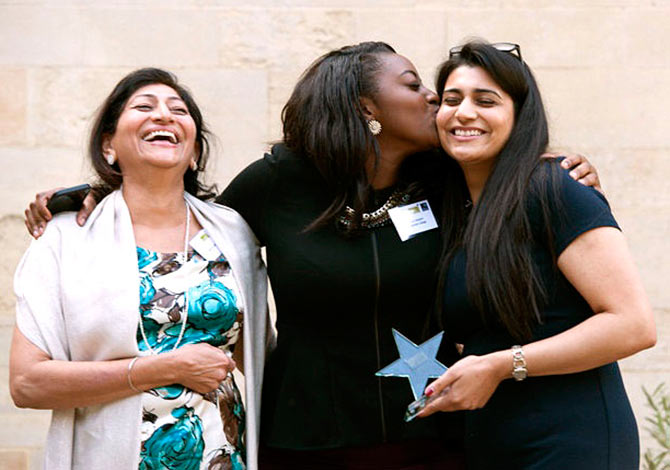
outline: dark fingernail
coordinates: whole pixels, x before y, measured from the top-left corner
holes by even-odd
[[[429,397],[434,394],[434,389],[430,387],[426,389],[424,393],[425,395],[425,396]]]

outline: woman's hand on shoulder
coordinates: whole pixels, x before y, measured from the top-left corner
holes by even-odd
[[[504,351],[480,356],[470,355],[458,361],[426,389],[426,395],[435,396],[418,416],[425,417],[439,411],[447,411],[470,410],[481,408],[486,404],[497,388],[500,382],[510,376],[511,366],[511,356],[507,357]]]
[[[553,153],[546,153],[541,157],[546,158],[554,158],[565,157],[561,163],[561,167],[569,171],[569,175],[575,180],[586,186],[590,186],[603,194],[604,194],[597,170],[584,155],[576,154],[565,154],[551,152]]]
[[[219,348],[205,343],[185,345],[163,356],[174,366],[174,381],[201,394],[208,393],[216,389],[226,376],[236,368],[236,362]]]
[[[48,202],[54,193],[63,188],[52,189],[42,192],[36,194],[35,198],[24,212],[25,218],[24,222],[30,235],[37,239],[43,234],[47,224],[52,219],[52,215],[47,206]],[[77,215],[77,223],[82,227],[98,203],[93,196],[92,192],[87,195],[82,204],[82,206]]]

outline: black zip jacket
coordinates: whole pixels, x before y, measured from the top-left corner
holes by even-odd
[[[237,176],[216,201],[240,212],[267,250],[268,273],[277,308],[278,343],[265,368],[261,417],[261,442],[267,446],[300,450],[372,445],[387,442],[428,438],[459,442],[462,438],[460,415],[443,413],[405,424],[403,418],[406,407],[414,399],[407,378],[378,378],[374,373],[399,357],[390,328],[395,328],[417,344],[426,339],[422,334],[433,307],[437,276],[436,271],[440,248],[440,238],[438,229],[423,233],[402,243],[392,225],[366,230],[352,238],[343,237],[334,226],[305,233],[304,228],[330,204],[332,197],[325,182],[311,163],[278,144],[264,158],[251,164]],[[382,205],[390,193],[391,189],[375,194],[377,207]],[[438,208],[440,195],[426,193],[431,205]],[[454,361],[442,352],[440,359],[445,363]],[[443,350],[453,350],[446,344]]]

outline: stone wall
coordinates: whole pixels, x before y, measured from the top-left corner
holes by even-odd
[[[151,65],[172,69],[193,91],[218,142],[212,179],[223,187],[244,165],[261,156],[268,143],[280,137],[280,110],[301,71],[316,57],[332,48],[368,39],[386,40],[415,62],[426,83],[432,83],[435,68],[450,47],[471,36],[520,43],[525,60],[533,66],[548,104],[554,147],[587,154],[597,166],[616,215],[626,233],[655,310],[660,335],[657,347],[622,362],[625,381],[640,424],[647,413],[640,388],[670,381],[670,265],[664,249],[670,234],[669,133],[670,85],[670,0],[651,0],[283,0],[0,0],[0,239],[3,258],[0,277],[0,469],[38,469],[50,413],[15,409],[7,391],[8,351],[14,322],[12,273],[29,240],[22,223],[22,211],[37,190],[74,184],[89,179],[90,171],[82,161],[85,138],[93,111],[121,76],[137,67]],[[643,430],[643,447],[651,442]]]

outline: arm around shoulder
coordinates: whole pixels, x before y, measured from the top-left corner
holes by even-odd
[[[216,199],[217,203],[233,209],[240,214],[256,234],[260,235],[266,213],[266,208],[268,200],[274,189],[278,177],[276,166],[272,163],[270,154],[252,163],[239,173]]]

